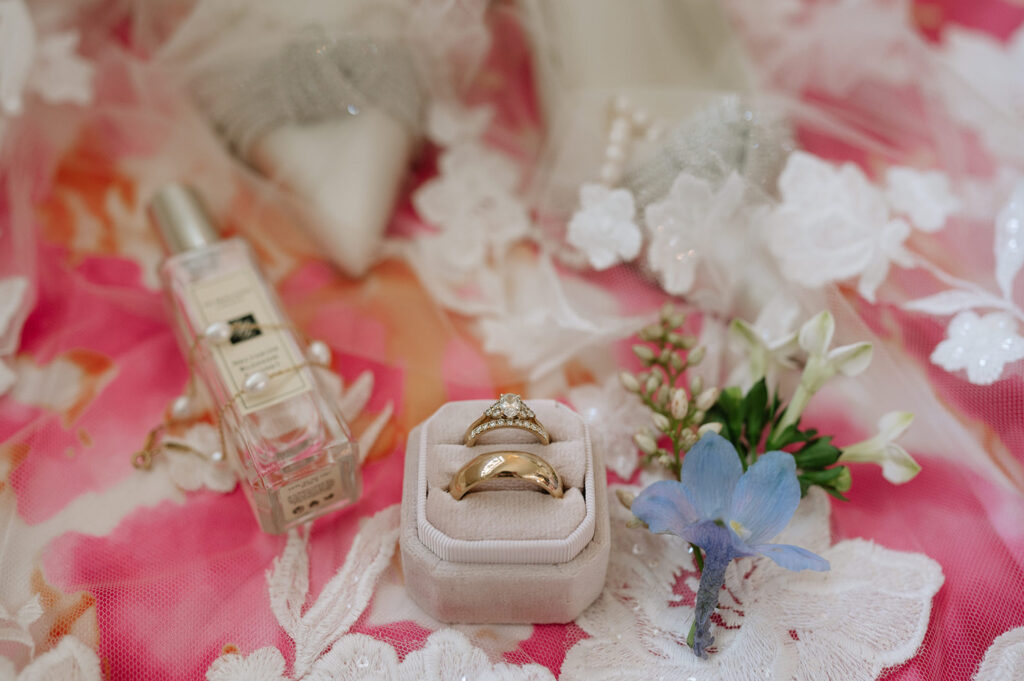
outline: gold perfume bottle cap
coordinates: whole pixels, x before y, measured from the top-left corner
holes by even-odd
[[[189,186],[172,182],[160,188],[151,201],[148,208],[149,218],[156,227],[166,251],[172,254],[205,247],[217,242],[220,238],[218,231],[211,220],[199,195]]]

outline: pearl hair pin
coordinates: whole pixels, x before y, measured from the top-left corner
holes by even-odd
[[[617,185],[621,180],[635,140],[642,137],[654,140],[661,132],[655,124],[647,110],[633,104],[629,98],[623,95],[618,95],[611,100],[610,107],[611,120],[609,124],[603,162],[600,169],[600,182],[610,187]]]

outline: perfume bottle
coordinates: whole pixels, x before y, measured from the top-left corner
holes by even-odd
[[[193,189],[173,183],[160,189],[150,205],[150,215],[169,254],[160,267],[160,274],[177,327],[178,338],[219,417],[227,456],[234,468],[263,531],[278,534],[357,500],[360,490],[357,447],[335,401],[326,397],[318,387],[312,368],[305,364],[303,345],[292,330],[272,287],[266,282],[247,243],[239,237],[222,240]]]

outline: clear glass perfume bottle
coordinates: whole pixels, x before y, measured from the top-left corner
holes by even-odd
[[[161,264],[160,273],[176,323],[179,341],[218,412],[228,456],[264,532],[279,533],[355,501],[361,492],[357,447],[335,401],[322,395],[312,369],[306,366],[301,343],[290,328],[273,288],[266,282],[247,243],[241,237],[221,240],[198,197],[190,188],[175,184],[162,187],[150,205],[150,214],[170,254]]]

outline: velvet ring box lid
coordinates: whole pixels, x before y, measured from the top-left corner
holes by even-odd
[[[544,623],[572,621],[602,592],[610,548],[604,463],[592,450],[588,429],[582,417],[566,406],[551,400],[529,400],[529,404],[553,438],[550,445],[541,445],[531,433],[511,428],[496,429],[470,448],[462,445],[463,432],[493,401],[483,400],[447,403],[410,434],[406,451],[400,540],[406,589],[421,608],[439,621],[469,623]],[[457,501],[447,492],[451,478],[467,461],[484,452],[507,449],[528,451],[543,457],[561,474],[565,495],[559,499],[526,487],[476,491]]]

